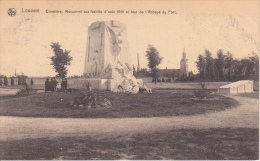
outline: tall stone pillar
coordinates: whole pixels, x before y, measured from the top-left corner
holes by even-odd
[[[126,25],[121,23],[117,21],[101,21],[95,22],[91,24],[88,29],[88,33],[86,51],[85,64],[83,76],[85,77],[74,81],[74,88],[84,88],[88,84],[94,89],[101,89],[99,90],[107,89],[111,91],[120,92],[125,92],[136,93],[139,91],[139,87],[145,88],[145,87],[141,80],[137,79],[133,76],[133,71],[132,67],[133,65],[129,51],[128,46],[127,34],[127,30]]]
[[[121,23],[117,21],[101,21],[95,22],[91,24],[88,29],[87,48],[86,52],[84,72],[83,75],[88,78],[110,78],[117,77],[116,74],[120,75],[125,76],[129,71],[128,67],[132,68],[132,63],[131,56],[128,49],[127,32],[126,25]]]

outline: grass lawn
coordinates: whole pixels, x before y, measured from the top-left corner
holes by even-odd
[[[38,160],[42,159],[49,160],[53,159],[58,160],[95,160],[117,160],[121,159],[142,160],[160,160],[164,159],[171,160],[242,160],[259,160],[259,129],[253,129],[241,128],[237,129],[223,128],[218,129],[198,130],[193,129],[177,130],[173,130],[154,133],[139,134],[132,136],[125,136],[110,138],[104,138],[100,139],[87,137],[66,137],[60,138],[28,139],[17,141],[0,141],[0,153],[1,159],[10,160],[22,159],[31,160]]]
[[[58,117],[62,118],[66,117],[79,118],[111,118],[134,117],[144,117],[188,115],[201,114],[214,111],[218,111],[238,105],[237,101],[233,99],[222,96],[216,96],[216,100],[212,100],[198,101],[192,100],[193,96],[192,91],[184,90],[185,91],[175,90],[166,90],[164,91],[155,91],[151,94],[144,93],[134,94],[127,94],[113,93],[106,91],[97,91],[96,93],[110,99],[112,103],[112,108],[104,109],[91,109],[87,110],[83,109],[71,109],[68,104],[73,100],[77,93],[77,91],[70,93],[61,93],[57,92],[41,93],[31,95],[19,96],[11,96],[3,97],[0,101],[1,106],[0,111],[0,116],[11,116],[34,117]]]

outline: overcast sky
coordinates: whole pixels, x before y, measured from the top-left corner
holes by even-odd
[[[236,59],[245,57],[253,51],[259,54],[259,3],[257,0],[221,1],[177,1],[171,2],[167,1],[163,2],[149,1],[133,1],[129,2],[119,1],[110,2],[72,1],[58,1],[54,2],[48,1],[14,1],[10,2],[6,1],[0,1],[0,63],[0,74],[9,76],[13,75],[15,70],[19,74],[22,72],[29,76],[54,76],[55,74],[50,63],[50,58],[53,54],[50,46],[51,42],[59,42],[63,49],[71,50],[71,55],[73,58],[72,64],[68,68],[68,75],[82,75],[83,73],[86,50],[88,26],[95,21],[99,21],[118,20],[127,25],[127,29],[129,45],[129,51],[135,64],[137,63],[137,52],[140,56],[140,62],[141,68],[147,68],[147,60],[145,53],[148,44],[153,44],[164,58],[159,68],[179,68],[184,47],[189,61],[189,70],[193,71],[197,70],[195,62],[197,59],[198,54],[203,54],[205,49],[210,50],[215,58],[217,50],[221,49],[225,52],[230,51]],[[150,10],[161,11],[165,10],[167,14],[148,14],[104,13],[106,10],[143,11]],[[65,13],[65,10],[77,11],[78,10],[101,10],[103,13]],[[16,15],[12,17],[7,14],[8,8],[15,8],[17,12]],[[39,12],[35,13],[22,12],[22,9],[39,9]],[[46,13],[46,10],[58,10],[63,11],[63,13]],[[169,10],[178,12],[176,14],[169,14]]]

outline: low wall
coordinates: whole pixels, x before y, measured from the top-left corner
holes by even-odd
[[[78,89],[86,89],[87,87],[88,82],[89,84],[92,89],[103,90],[108,90],[113,91],[113,90],[118,88],[118,85],[122,84],[125,79],[126,78],[120,78],[116,79],[80,79],[74,80],[73,87],[73,88]],[[137,82],[141,83],[143,82],[142,79],[136,79]]]
[[[103,90],[109,90],[111,91],[116,88],[123,82],[125,78],[111,79],[107,79],[89,78],[90,79],[84,78],[67,78],[67,84],[68,82],[67,88],[84,89],[86,89],[88,82],[92,89]],[[45,90],[45,84],[46,78],[27,78],[26,81],[27,84],[31,87],[35,89]],[[13,81],[15,82],[14,86],[12,86],[14,88],[19,87],[18,85],[18,81]],[[11,87],[11,80],[12,79],[8,79],[8,86],[6,87]],[[62,78],[56,78],[56,79],[60,84],[62,80]],[[139,82],[143,82],[143,80],[141,79],[136,79],[138,83]],[[33,80],[33,85],[31,85],[31,80]]]

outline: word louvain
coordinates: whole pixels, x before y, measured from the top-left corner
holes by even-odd
[[[26,9],[22,8],[22,12],[39,12],[41,10],[37,9]]]

